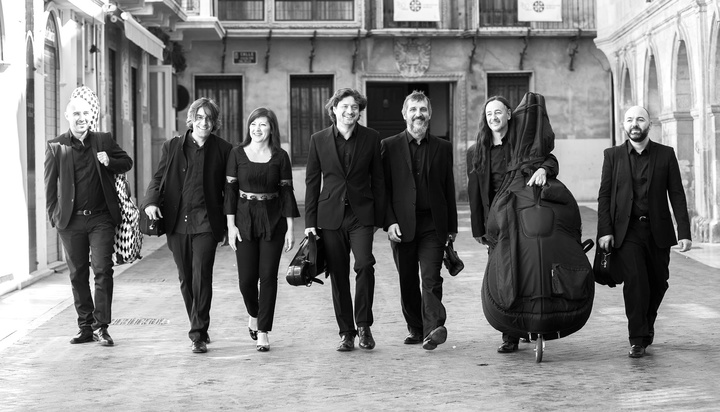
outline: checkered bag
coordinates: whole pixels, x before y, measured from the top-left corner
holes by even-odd
[[[115,227],[113,262],[117,265],[126,263],[130,263],[142,257],[140,254],[143,241],[143,235],[140,231],[139,220],[139,210],[131,198],[129,185],[125,174],[117,174],[115,177],[115,187],[121,212],[122,219],[120,224]]]

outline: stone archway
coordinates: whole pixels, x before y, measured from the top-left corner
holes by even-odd
[[[645,106],[650,115],[650,119],[653,124],[649,135],[651,139],[657,142],[662,142],[662,129],[659,116],[661,112],[662,108],[657,69],[654,55],[650,54],[648,57],[647,62],[645,90]]]

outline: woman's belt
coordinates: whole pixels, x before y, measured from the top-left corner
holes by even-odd
[[[270,200],[279,197],[279,192],[265,193],[252,193],[239,190],[240,197],[245,199],[252,200]]]

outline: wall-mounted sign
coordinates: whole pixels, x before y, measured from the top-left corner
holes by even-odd
[[[257,64],[257,51],[233,51],[233,64]]]
[[[518,21],[539,22],[562,22],[562,0],[518,0]]]
[[[420,21],[435,22],[440,21],[440,0],[394,0],[394,12],[393,21]]]

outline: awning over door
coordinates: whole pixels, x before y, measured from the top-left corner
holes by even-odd
[[[163,42],[155,36],[133,18],[131,14],[124,11],[121,16],[124,21],[124,29],[126,38],[153,56],[162,61],[164,46]]]

